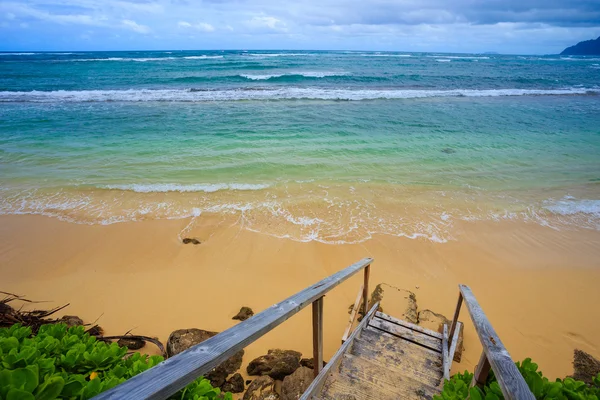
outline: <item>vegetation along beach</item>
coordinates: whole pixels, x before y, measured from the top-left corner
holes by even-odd
[[[4,52],[0,54],[0,289],[45,302],[48,308],[71,303],[56,315],[73,314],[102,326],[106,334],[121,335],[129,331],[166,341],[172,331],[191,327],[218,333],[240,322],[231,319],[245,305],[258,312],[365,257],[372,257],[371,291],[380,283],[388,295],[401,289],[413,293],[417,311],[432,310],[452,318],[460,284],[469,285],[515,362],[530,356],[551,380],[571,374],[575,348],[600,357],[600,56],[519,56],[515,55],[352,51],[141,51]],[[250,361],[274,348],[292,349],[312,358],[311,313],[306,309],[244,349],[243,376]],[[324,357],[327,361],[337,350],[362,278],[356,275],[324,298]],[[464,352],[452,371],[473,371],[481,353],[481,343],[465,311]],[[390,301],[383,309],[393,315],[402,315],[402,307]]]

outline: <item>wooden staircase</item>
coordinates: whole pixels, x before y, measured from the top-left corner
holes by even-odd
[[[443,335],[382,313],[378,312],[366,317],[366,323],[357,329],[344,345],[344,351],[337,353],[329,364],[335,364],[323,370],[321,381],[307,390],[302,399],[343,400],[430,399],[441,391],[441,384],[444,376],[442,347]]]

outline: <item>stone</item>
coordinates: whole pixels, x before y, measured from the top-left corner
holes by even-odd
[[[274,379],[282,379],[286,376],[291,374],[300,367],[300,363],[301,353],[291,350],[269,349],[267,355],[261,356],[251,361],[247,368],[247,373],[250,375],[267,375]]]
[[[574,373],[572,377],[577,380],[583,381],[588,384],[592,384],[592,379],[597,376],[600,372],[600,361],[589,354],[579,349],[574,349],[574,359],[573,361]]]
[[[314,371],[306,367],[300,367],[290,375],[285,377],[282,384],[281,393],[281,400],[298,400],[310,385],[314,378]]]
[[[191,329],[184,329],[173,331],[170,335],[167,342],[167,356],[171,357],[218,334],[218,332],[205,331],[200,329],[193,328]],[[227,377],[231,374],[235,372],[241,367],[244,350],[241,350],[222,363],[206,375],[205,378],[209,379],[214,387],[221,387],[225,382]]]
[[[202,243],[198,240],[199,239],[194,238],[185,238],[182,240],[183,244],[189,244],[198,245]]]
[[[244,380],[241,374],[235,373],[232,377],[227,380],[221,387],[222,391],[226,392],[237,393],[241,393],[245,390]]]
[[[257,378],[251,382],[243,397],[243,400],[279,400],[280,398],[279,394],[275,390],[275,380],[268,376],[262,376]]]
[[[245,381],[246,385],[248,385],[253,381],[251,380],[247,380]]]
[[[140,349],[145,346],[145,341],[141,340],[142,339],[126,338],[122,338],[118,340],[117,344],[122,347],[126,347],[130,350],[136,350]]]
[[[443,333],[443,326],[444,324],[448,325],[448,330],[450,330],[452,321],[445,317],[444,315],[436,313],[430,310],[426,309],[419,312],[418,315],[418,325],[431,330],[441,333]],[[459,333],[457,345],[453,360],[457,362],[460,362],[462,358],[462,353],[464,350],[463,342],[464,326],[463,324],[463,328]]]
[[[302,358],[300,361],[300,365],[307,368],[314,369],[314,358]]]
[[[253,310],[249,307],[243,306],[240,310],[237,315],[236,315],[231,319],[236,320],[244,321],[253,316],[254,314]]]
[[[82,319],[76,316],[66,315],[61,318],[58,322],[63,323],[67,325],[67,327],[80,326],[84,325],[84,323]]]

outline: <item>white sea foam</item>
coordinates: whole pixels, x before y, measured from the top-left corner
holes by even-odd
[[[454,59],[474,59],[472,60],[479,59],[490,59],[490,57],[486,56],[455,56],[435,55],[429,55],[425,57],[434,58]]]
[[[437,62],[451,62],[451,60],[449,59],[436,59]]]
[[[37,53],[0,53],[0,56],[9,56],[26,55],[34,55]]]
[[[186,56],[181,58],[188,59],[221,59],[225,57],[220,55],[214,56],[200,55],[202,56]]]
[[[306,56],[311,54],[303,53],[246,53],[245,55],[256,57],[277,57],[296,56]]]
[[[106,185],[101,187],[106,189],[125,190],[141,193],[168,192],[203,192],[210,193],[222,190],[234,190],[238,191],[259,190],[268,188],[272,185],[266,184],[232,183],[200,184],[166,184],[137,184],[115,185]]]
[[[576,199],[570,196],[567,196],[560,200],[548,200],[544,202],[544,208],[555,214],[566,216],[580,214],[584,214],[595,217],[600,218],[600,200],[584,199]]]
[[[600,94],[600,88],[591,88],[575,87],[560,89],[499,89],[477,90],[470,89],[438,90],[390,89],[336,89],[283,87],[263,90],[243,89],[213,90],[163,89],[152,90],[146,89],[115,90],[59,91],[0,91],[0,102],[103,102],[107,101],[136,102],[154,101],[177,102],[233,101],[242,100],[346,100],[352,101],[382,99],[401,99],[443,97],[478,97],[566,95]]]
[[[363,53],[365,54],[360,54],[361,56],[366,57],[399,57],[403,58],[412,57],[412,55],[408,54],[382,54],[372,53],[374,54],[367,53]]]

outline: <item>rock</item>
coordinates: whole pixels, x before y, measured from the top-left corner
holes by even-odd
[[[443,325],[446,324],[448,325],[448,329],[450,329],[452,321],[445,317],[445,316],[426,309],[418,313],[418,325],[443,334]],[[461,330],[458,337],[458,341],[456,349],[453,360],[457,362],[460,362],[462,358],[462,352],[464,351],[463,342],[463,330]]]
[[[302,358],[300,361],[300,365],[307,368],[314,369],[314,358]]]
[[[241,393],[245,390],[244,380],[240,373],[235,373],[232,377],[227,380],[221,387],[222,391],[226,392],[237,393]]]
[[[249,386],[243,397],[243,400],[276,400],[281,399],[279,395],[275,390],[275,381],[271,377],[267,376],[261,376],[252,381]]]
[[[281,400],[298,400],[310,385],[314,378],[314,371],[306,367],[300,367],[292,374],[284,378],[281,390]]]
[[[572,377],[577,380],[585,381],[588,384],[592,384],[592,379],[597,376],[600,372],[600,361],[595,358],[589,354],[581,350],[575,349],[574,352],[574,359],[573,361],[574,373]]]
[[[124,338],[120,338],[117,343],[119,346],[126,347],[130,350],[136,350],[140,349],[145,346],[145,341],[141,340],[142,339]]]
[[[251,380],[247,380],[245,381],[246,385],[248,385],[253,381]]]
[[[168,339],[166,348],[168,357],[171,357],[211,337],[215,336],[219,332],[213,332],[194,328],[190,329],[185,329],[177,330],[171,333]],[[244,350],[241,350],[204,376],[212,382],[210,383],[215,387],[220,387],[224,384],[227,377],[231,374],[235,372],[241,367]]]
[[[194,238],[185,238],[182,240],[183,244],[189,244],[198,245],[202,243],[198,240],[199,239]]]
[[[84,325],[84,324],[83,320],[76,316],[64,315],[58,322],[62,323],[66,323],[67,327],[79,326]]]
[[[243,306],[240,310],[237,315],[236,315],[231,319],[236,320],[244,321],[253,316],[254,314],[253,310],[249,307]]]
[[[268,354],[257,358],[250,362],[247,368],[247,373],[250,375],[267,375],[274,379],[282,379],[286,376],[291,374],[300,367],[300,363],[301,353],[291,350],[270,349]]]

